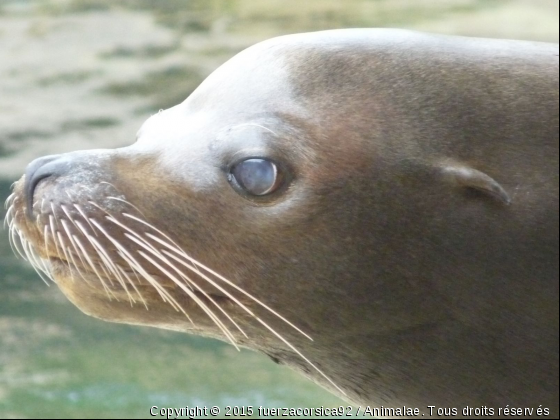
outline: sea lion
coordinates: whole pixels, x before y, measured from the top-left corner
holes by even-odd
[[[558,148],[558,45],[444,36],[397,30],[358,29],[291,35],[268,40],[241,52],[209,76],[183,103],[147,119],[132,146],[114,150],[93,150],[46,157],[32,163],[8,200],[8,220],[15,245],[44,276],[52,277],[68,298],[85,313],[110,321],[151,326],[221,338],[268,354],[274,361],[291,366],[346,400],[358,404],[419,407],[423,414],[437,416],[427,408],[487,408],[486,414],[505,415],[499,408],[546,408],[551,415],[558,415],[559,294],[558,289]]]

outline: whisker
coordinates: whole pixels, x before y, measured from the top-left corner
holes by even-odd
[[[78,249],[74,241],[77,240],[76,235],[72,235],[65,225],[65,229],[70,240],[73,246],[77,256],[78,256],[83,267],[87,266],[86,265],[86,264],[82,257],[81,253]],[[63,211],[66,215],[72,224],[79,230],[81,230],[73,219],[64,205],[60,205]],[[74,264],[80,275],[87,283],[89,283],[88,281],[76,264]]]
[[[175,310],[184,314],[190,322],[194,325],[194,323],[187,313],[175,299],[162,287],[159,284],[152,276],[148,274],[126,249],[115,240],[102,229],[100,229],[101,233],[105,234],[110,241],[116,246],[119,253],[124,260],[127,261],[131,268],[136,271],[151,285],[152,285],[165,302],[169,302]],[[93,229],[92,223],[96,223],[94,219],[92,219],[87,221]],[[80,228],[87,236],[87,234],[80,224]],[[126,257],[123,253],[129,255]]]
[[[180,304],[161,286],[155,278],[145,271],[139,262],[126,251],[127,255],[124,254],[118,251],[120,256],[126,261],[127,261],[136,274],[137,271],[158,293],[165,303],[169,303],[173,309],[184,314],[192,325],[195,326],[195,324],[188,314]]]
[[[15,193],[11,193],[6,199],[4,203],[4,208],[6,209],[12,204],[11,201],[15,196]]]
[[[107,232],[95,219],[91,218],[91,222],[98,228],[100,232],[104,234],[109,240],[114,245],[121,256],[129,265],[133,270],[136,276],[136,271],[135,266],[141,266],[124,247],[115,239],[110,235]],[[167,301],[167,299],[171,299],[176,305],[175,309],[179,308],[182,310],[181,306],[166,292],[164,288],[159,285],[152,277],[146,273],[142,276],[153,286],[154,286],[164,301]],[[143,300],[142,296],[138,291],[131,279],[127,276],[130,282]],[[190,317],[185,313],[191,322]],[[166,294],[162,296],[162,292]],[[144,300],[145,307],[147,306]],[[154,284],[158,286],[159,287],[155,287]]]
[[[60,232],[58,230],[57,232],[57,236],[61,246],[61,248],[65,257],[64,260],[69,262],[68,263],[72,262],[66,250],[68,248],[67,247],[64,241]],[[75,280],[74,276],[71,270],[70,271],[70,276],[73,282]]]
[[[141,251],[137,252],[166,274],[171,279],[192,298],[215,323],[237,349],[239,349],[235,342],[235,339],[224,324],[221,321],[192,291],[192,288],[189,284],[189,289],[186,288],[184,284],[177,279],[170,273],[146,255]],[[161,259],[165,261],[165,257],[160,256],[157,250],[155,250],[150,245],[140,238],[140,240],[135,240],[135,238],[129,235],[124,234],[129,238]],[[199,288],[200,291],[217,307],[222,311],[224,310],[215,301]],[[240,328],[231,318],[228,314],[225,314],[244,335],[246,335]],[[106,219],[111,219],[116,220],[109,215]],[[122,225],[123,228],[130,230],[127,226]],[[165,262],[173,268],[175,268],[167,261]],[[91,223],[95,223],[93,219]],[[100,227],[96,222],[96,226]]]
[[[105,218],[135,236],[138,240],[142,241],[145,247],[149,247],[149,248],[154,255],[162,255],[160,251],[158,250],[133,230],[120,222],[116,219],[110,215],[109,215]],[[190,284],[187,284],[187,288],[188,287],[192,290],[194,290]]]
[[[49,282],[45,277],[36,258],[37,258],[32,248],[31,244],[26,241],[22,241],[22,245],[24,249],[27,256],[27,260],[44,283],[48,286],[50,286]]]
[[[79,205],[74,203],[73,205],[78,211],[83,218],[89,225],[94,235],[97,236],[97,233],[94,228],[91,224],[88,218],[83,210]]]
[[[190,296],[214,322],[226,336],[235,347],[239,349],[235,342],[235,338],[233,336],[222,322],[193,292],[191,287],[187,288],[183,283],[178,280],[170,273],[143,253],[142,251],[138,251],[138,253],[162,271]],[[153,251],[151,246],[141,239],[141,241],[135,240],[136,243],[159,257],[157,250]],[[222,310],[215,302],[213,299],[209,298],[211,302]],[[134,237],[131,236],[124,233],[129,239],[134,240]],[[130,230],[127,226],[122,225],[123,229]],[[116,220],[110,215],[106,218]],[[90,222],[95,223],[93,219]],[[90,204],[96,205],[94,202]],[[101,210],[105,210],[98,206]],[[234,323],[238,328],[240,327]],[[225,314],[230,318],[229,315]],[[96,224],[96,226],[101,227]]]
[[[190,270],[193,271],[199,275],[205,280],[212,285],[240,307],[247,313],[253,317],[257,317],[254,313],[234,296],[229,292],[200,272],[194,267],[190,266],[182,261],[172,254],[165,250],[161,251],[168,256],[184,266]],[[226,312],[225,314],[228,318],[240,331],[245,337],[249,337],[246,334],[235,322]],[[194,284],[197,285],[179,270],[176,271],[185,277]],[[200,287],[196,286],[201,291]]]
[[[55,224],[58,228],[59,227],[58,224],[58,220],[57,218],[55,209],[53,204],[51,201],[50,206],[52,211],[52,215],[54,218]]]
[[[109,282],[111,286],[115,285],[111,276],[107,270],[105,260],[106,254],[104,249],[94,237],[90,235],[86,235],[86,238],[92,246],[97,254],[101,259],[101,264],[99,266],[105,275],[105,277]]]
[[[103,181],[99,183],[102,184],[109,185],[111,187],[118,193],[118,189],[112,184],[106,181]]]
[[[14,210],[14,206],[12,205],[10,205],[7,209],[7,211],[4,219],[3,226],[4,230],[8,226],[11,214]]]
[[[129,296],[131,303],[135,301],[129,293],[124,280],[116,269],[109,256],[100,243],[97,243],[101,250],[101,254],[97,247],[96,250],[108,270],[112,272],[117,278]],[[70,221],[76,228],[80,229],[69,213],[65,206],[61,205],[62,210],[66,215]],[[64,224],[68,237],[72,242],[72,236],[68,228]],[[110,277],[102,265],[102,268],[108,276],[109,279]],[[78,256],[80,254],[77,252]]]
[[[34,247],[29,243],[28,246],[30,252],[26,254],[32,258],[29,261],[33,267],[41,277],[45,282],[45,280],[39,271],[43,272],[50,280],[54,282],[54,278],[53,278],[49,269],[46,265],[43,259],[36,251]],[[47,285],[49,285],[47,281]]]
[[[60,251],[57,241],[57,236],[56,234],[57,232],[54,225],[54,217],[51,215],[49,215],[49,224],[51,232],[53,238],[53,242],[55,246],[56,251],[59,258],[59,259],[63,260]]]
[[[212,320],[220,329],[236,349],[239,349],[235,341],[234,337],[229,331],[229,330],[213,312],[189,289],[182,284],[173,274],[168,271],[163,267],[142,251],[137,251],[140,255],[160,270],[165,274],[171,279],[196,302],[199,306]]]
[[[96,251],[102,260],[103,263],[107,268],[117,279],[125,291],[128,297],[131,304],[136,301],[131,295],[124,279],[117,270],[117,266],[113,263],[109,254],[106,250],[101,243],[98,242],[95,238],[91,237],[90,241],[96,250]],[[110,280],[110,275],[106,272],[106,273]]]
[[[13,252],[18,259],[19,259],[18,253],[16,251],[14,241],[14,237],[17,233],[16,234],[16,229],[14,219],[7,216],[5,219],[5,223],[8,229],[8,237],[10,246]]]
[[[73,243],[77,245],[79,247],[79,251],[77,248],[76,251],[82,265],[82,267],[86,267],[86,263],[82,257],[83,249],[84,249],[83,244],[79,243],[79,239],[77,235],[72,235]],[[90,284],[89,280],[87,278],[81,271],[78,267],[79,266],[75,265],[82,278],[86,283]]]
[[[174,302],[175,306],[175,310],[183,312],[192,324],[195,325],[193,321],[178,302],[162,287],[161,287],[153,277],[148,275],[148,273],[144,271],[149,277],[142,276],[154,287],[155,287],[159,294],[165,302]],[[89,204],[93,205],[106,214],[111,217],[110,213],[109,213],[95,202],[89,200]],[[116,244],[118,242],[108,235],[106,231],[101,228],[100,231],[112,241]],[[93,229],[92,223],[93,223],[95,219],[89,218],[88,222]],[[141,267],[141,264],[136,261],[131,255],[130,257],[137,265]],[[100,225],[96,223],[96,227],[97,225],[100,229]],[[121,246],[122,250],[124,248]],[[157,287],[155,286],[157,283]]]
[[[130,293],[127,286],[125,281],[118,271],[117,267],[110,259],[106,251],[101,244],[94,240],[92,244],[95,248],[104,265],[116,278],[119,283],[125,291],[132,306],[136,302]],[[112,284],[109,273],[102,267]]]
[[[10,247],[16,258],[20,258],[17,251],[16,252],[15,241],[15,235],[17,235],[16,228],[10,224],[9,227],[8,235],[9,243]]]
[[[82,258],[75,241],[76,236],[72,235],[64,219],[61,219],[64,229],[69,240],[76,254],[80,259],[81,263],[85,266],[85,264]],[[69,255],[72,260],[67,262],[71,262],[78,273],[83,280],[87,283],[89,283],[85,276],[82,272],[73,256],[71,251],[69,249]],[[46,232],[45,235],[46,238]]]
[[[147,310],[149,310],[147,303],[139,290],[134,283],[130,278],[126,272],[121,268],[121,267],[117,266],[116,267],[121,273],[128,281],[131,286],[135,291],[139,297],[146,309]]]
[[[134,209],[140,214],[145,217],[143,213],[137,207],[126,200],[122,198],[109,196],[107,199],[114,200],[121,202],[128,205]]]
[[[30,245],[26,239],[25,238],[21,238],[20,237],[21,241],[22,248],[25,254],[25,258],[35,269],[35,264],[31,256],[29,247]]]
[[[33,262],[31,260],[27,246],[27,241],[23,238],[20,235],[20,241],[25,257],[24,255],[24,259],[30,263],[32,266],[33,264]]]
[[[110,290],[106,284],[102,277],[97,270],[94,264],[82,243],[76,237],[75,239],[78,246],[81,250],[83,255],[101,283],[109,298],[111,301],[111,294],[118,302],[118,300]],[[80,223],[76,221],[78,228],[83,232],[86,239],[91,242],[90,240],[90,236]]]
[[[23,260],[27,261],[27,257],[24,254],[26,253],[19,247],[18,243],[23,246],[22,242],[23,240],[21,232],[17,228],[15,225],[11,231],[10,237],[11,237],[14,248],[17,252],[16,251],[16,256],[19,254]],[[19,211],[17,211],[14,217],[15,218],[16,218]]]
[[[158,242],[162,245],[177,253],[197,266],[202,268],[222,281],[240,292],[261,306],[280,319],[310,340],[313,341],[311,337],[281,315],[267,305],[232,282],[189,256],[177,246],[172,246],[153,235],[146,233],[150,238]],[[158,230],[152,227],[155,230],[170,240],[167,236]],[[212,281],[207,276],[203,276],[204,279],[210,282]],[[210,283],[217,287],[218,287],[215,282]],[[188,268],[192,269],[188,265],[184,265]]]
[[[125,233],[125,236],[132,240],[149,251],[155,256],[166,264],[178,274],[182,278],[188,283],[187,285],[190,289],[194,291],[193,286],[209,300],[219,311],[223,313],[230,322],[246,337],[248,337],[244,331],[218,303],[199,286],[191,279],[187,276],[166,258],[161,253],[142,238],[133,232],[136,239]]]
[[[44,225],[43,233],[44,239],[44,243],[45,251],[48,255],[48,241],[49,229],[48,225]],[[49,276],[52,281],[56,283],[55,279],[54,278],[51,273],[51,275]]]
[[[306,357],[294,346],[289,342],[281,335],[263,321],[258,318],[257,319],[261,324],[289,347],[293,351],[298,355],[332,385],[340,392],[344,395],[347,394],[338,386],[320,369]]]

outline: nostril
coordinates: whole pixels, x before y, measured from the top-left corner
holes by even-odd
[[[61,167],[66,166],[67,162],[63,160],[60,160],[60,155],[52,155],[37,159],[30,163],[26,169],[25,174],[25,184],[24,189],[27,206],[27,217],[32,220],[33,214],[33,203],[35,190],[39,182],[53,175],[59,175],[61,172]]]

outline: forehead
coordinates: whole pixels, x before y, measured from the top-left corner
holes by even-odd
[[[342,98],[324,103],[316,97],[338,98],[345,92],[352,90],[351,85],[359,85],[364,87],[357,76],[356,68],[365,68],[356,63],[356,50],[358,46],[354,38],[335,34],[318,36],[312,33],[283,36],[259,43],[241,52],[222,65],[204,80],[201,84],[179,107],[185,116],[196,113],[207,115],[215,115],[219,120],[211,123],[221,126],[229,124],[228,118],[234,121],[248,121],[264,112],[313,118],[319,113],[317,109],[327,110],[335,106],[340,111]],[[155,120],[160,125],[163,119],[156,115],[146,122],[139,135],[148,130]]]
[[[306,112],[295,95],[286,59],[285,49],[275,45],[268,47],[258,44],[238,54],[215,71],[182,103],[152,116],[143,124],[137,134],[137,138],[148,137],[155,131],[159,138],[177,139],[188,133],[193,134],[202,130],[207,134],[220,132],[225,128],[245,124],[261,124],[265,120],[276,119],[275,116],[286,115],[304,116]]]
[[[266,112],[284,112],[294,105],[294,98],[291,80],[286,56],[278,46],[267,48],[257,45],[238,54],[216,70],[189,96],[184,103],[186,110],[192,112],[211,110],[224,110],[226,115],[251,114]]]

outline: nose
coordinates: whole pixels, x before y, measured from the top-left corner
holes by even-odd
[[[34,194],[38,184],[45,179],[54,176],[60,176],[67,172],[69,168],[69,160],[62,158],[62,155],[50,155],[32,161],[27,167],[25,173],[25,182],[24,189],[27,206],[27,217],[32,220],[33,213]]]

